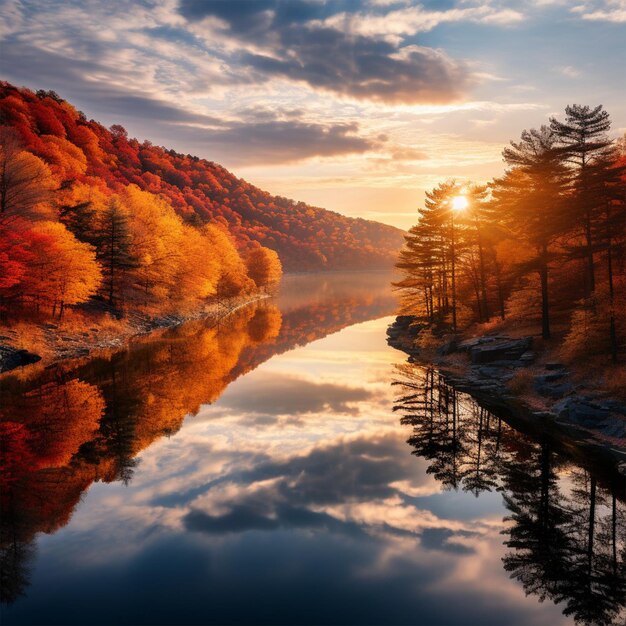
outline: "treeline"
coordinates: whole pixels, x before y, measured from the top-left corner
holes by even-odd
[[[218,164],[129,138],[123,126],[115,125],[108,129],[81,113],[53,92],[18,89],[7,83],[0,82],[0,124],[16,128],[26,150],[44,161],[53,171],[60,182],[72,181],[116,191],[131,184],[143,191],[164,197],[187,224],[200,225],[209,222],[227,227],[239,247],[245,249],[253,242],[277,251],[286,270],[308,270],[374,267],[391,267],[402,241],[402,231],[393,227],[362,219],[349,218],[333,212],[269,194],[234,176]],[[77,202],[88,201],[78,194]]]
[[[419,210],[420,221],[409,232],[397,265],[405,275],[397,284],[403,294],[404,312],[421,315],[433,323],[462,327],[497,319],[540,324],[543,339],[549,339],[556,329],[563,335],[565,355],[609,354],[616,362],[624,348],[626,329],[626,139],[610,140],[610,117],[603,107],[567,106],[563,120],[553,118],[539,129],[525,130],[519,140],[502,151],[508,168],[503,176],[483,185],[448,180],[426,194],[425,206]]]
[[[62,318],[66,307],[97,298],[121,313],[128,308],[150,311],[179,310],[209,298],[227,298],[269,287],[280,279],[281,267],[276,252],[255,244],[240,252],[223,224],[188,225],[175,211],[167,199],[144,190],[133,184],[111,188],[98,178],[85,176],[85,154],[78,149],[61,143],[57,161],[48,163],[25,147],[23,138],[15,128],[0,126],[0,304],[5,315],[31,310],[39,314]]]

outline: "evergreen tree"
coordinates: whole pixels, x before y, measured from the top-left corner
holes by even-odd
[[[97,257],[102,266],[104,295],[109,305],[119,305],[123,297],[123,288],[129,271],[137,266],[137,262],[132,252],[132,244],[128,216],[117,197],[112,197],[102,216],[98,236],[98,252]]]
[[[64,204],[59,206],[59,219],[74,236],[80,241],[92,244],[97,244],[97,236],[95,232],[95,220],[96,212],[92,205],[92,201],[85,201],[70,205]]]
[[[564,197],[568,181],[567,172],[557,147],[557,136],[545,125],[538,130],[534,129],[522,133],[520,142],[514,143],[503,151],[504,158],[510,168],[502,178],[495,180],[493,184],[493,194],[509,227],[515,235],[535,248],[536,254],[529,265],[540,273],[542,312],[542,335],[544,339],[550,338],[550,321],[548,288],[549,260],[549,246],[564,229]]]
[[[575,175],[572,181],[572,187],[574,194],[572,205],[577,219],[583,228],[585,240],[584,253],[587,264],[587,279],[588,295],[594,291],[595,285],[593,224],[594,216],[598,208],[598,199],[593,190],[594,167],[605,154],[611,143],[606,134],[611,124],[608,112],[600,105],[594,108],[580,105],[572,105],[565,108],[566,119],[563,123],[552,117],[550,121],[550,128],[558,139],[563,161],[573,168]]]

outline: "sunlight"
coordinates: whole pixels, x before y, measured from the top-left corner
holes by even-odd
[[[456,211],[460,211],[465,210],[468,206],[468,201],[465,195],[457,195],[452,200],[452,208]]]

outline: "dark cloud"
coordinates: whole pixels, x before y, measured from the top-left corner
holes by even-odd
[[[265,456],[245,457],[246,464],[251,464],[252,468],[228,473],[213,481],[165,497],[159,496],[151,504],[159,506],[180,506],[190,502],[216,488],[227,484],[250,485],[271,481],[271,483],[252,490],[242,490],[240,494],[231,499],[229,507],[240,507],[247,514],[253,511],[266,517],[271,517],[276,508],[287,503],[298,508],[311,508],[348,502],[375,501],[398,495],[398,490],[390,485],[394,482],[408,480],[415,484],[416,460],[406,453],[406,444],[400,437],[390,434],[336,442],[333,446],[315,448],[305,455],[292,457],[286,460],[275,460]]]
[[[231,534],[257,530],[266,531],[274,531],[281,528],[323,530],[338,533],[346,533],[354,536],[362,534],[363,530],[354,522],[342,521],[325,513],[313,511],[305,508],[298,508],[284,504],[276,507],[269,517],[250,506],[234,506],[227,514],[213,516],[198,510],[193,510],[183,517],[183,524],[187,530],[213,535]]]
[[[53,89],[72,104],[84,108],[88,118],[92,116],[92,111],[97,111],[98,115],[116,116],[121,120],[132,118],[138,118],[145,121],[187,124],[224,125],[223,121],[216,117],[191,112],[164,101],[133,91],[132,84],[125,88],[101,81],[85,80],[85,76],[101,72],[106,69],[97,59],[91,60],[72,58],[26,45],[17,39],[9,38],[2,45],[2,68],[4,76],[19,86],[23,84],[35,89]]]
[[[334,13],[329,7],[316,2],[286,2],[266,0],[255,2],[239,1],[231,2],[195,0],[184,0],[180,6],[180,13],[193,23],[207,17],[217,18],[223,22],[225,34],[243,42],[253,41],[257,46],[266,49],[266,53],[242,53],[236,58],[240,64],[253,69],[261,76],[282,78],[305,83],[313,87],[356,98],[392,103],[441,103],[456,100],[466,91],[472,81],[469,71],[465,64],[452,60],[434,49],[415,46],[404,48],[383,39],[347,33],[335,28],[325,27],[319,19]]]
[[[328,447],[315,448],[309,454],[284,461],[270,461],[260,464],[252,470],[240,474],[236,480],[245,484],[273,479],[269,501],[287,501],[295,505],[311,507],[349,502],[381,500],[396,495],[397,491],[390,483],[411,478],[415,470],[415,460],[405,454],[405,442],[392,435],[387,435],[340,442]]]
[[[333,411],[339,414],[356,414],[357,410],[350,404],[372,398],[372,392],[366,389],[338,384],[313,382],[290,375],[274,373],[265,375],[261,373],[255,377],[242,380],[237,388],[237,394],[225,395],[220,405],[239,411],[270,415],[293,415],[323,411]]]
[[[131,134],[140,133],[139,139],[148,137],[155,142],[186,151],[194,151],[204,157],[233,166],[255,163],[272,164],[292,162],[316,156],[329,156],[366,152],[379,145],[381,141],[359,136],[357,124],[324,124],[304,121],[299,110],[259,110],[253,107],[239,112],[240,119],[230,120],[193,112],[147,95],[134,93],[131,85],[126,89],[102,82],[85,80],[84,76],[104,71],[97,61],[74,59],[26,46],[18,41],[12,41],[2,48],[4,76],[20,85],[24,83],[35,89],[53,89],[80,109],[84,109],[88,117],[103,118],[128,126]]]
[[[280,57],[248,54],[242,55],[242,62],[267,75],[305,82],[313,87],[328,90],[342,95],[390,103],[440,103],[452,101],[460,97],[468,85],[468,77],[464,68],[441,53],[428,48],[415,47],[402,56],[398,55],[398,49],[388,43],[361,36],[348,36],[337,30],[327,29],[291,29],[284,33],[285,54]]]
[[[219,485],[240,485],[245,488],[228,495],[227,511],[215,516],[193,507],[185,517],[184,524],[187,529],[213,535],[294,528],[323,529],[332,532],[356,535],[366,532],[364,526],[353,522],[340,520],[327,513],[316,511],[320,507],[351,502],[368,502],[379,501],[398,494],[391,483],[411,478],[416,460],[405,454],[405,442],[392,434],[340,442],[330,446],[314,449],[305,455],[284,460],[258,459],[258,464],[252,469],[230,474],[213,483],[204,486],[204,491],[208,494]],[[203,488],[194,488],[185,494],[181,493],[172,500],[160,498],[152,503],[161,506],[179,506],[201,495]],[[384,531],[396,535],[398,530],[385,524]]]
[[[292,24],[303,23],[315,19],[321,19],[340,11],[340,3],[335,2],[323,3],[318,1],[294,0],[181,0],[179,7],[179,11],[181,15],[190,21],[197,21],[207,17],[215,17],[225,22],[230,30],[242,34],[249,34],[256,33],[262,36],[266,36],[266,30],[270,27],[284,27]]]
[[[215,160],[225,160],[230,164],[241,165],[251,163],[273,164],[293,162],[316,156],[323,157],[366,152],[378,146],[379,142],[358,135],[358,124],[320,124],[294,120],[254,121],[243,121],[230,123],[223,129],[182,128],[177,130],[179,137],[184,137],[187,143],[193,143],[204,154],[214,154]]]
[[[465,531],[455,531],[445,528],[427,528],[422,531],[421,538],[421,544],[424,548],[449,552],[462,555],[475,553],[475,551],[472,547],[462,544],[449,541],[449,540],[459,536],[468,537],[474,537],[478,534]]]

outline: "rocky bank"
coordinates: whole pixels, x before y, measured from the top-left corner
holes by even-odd
[[[416,339],[425,326],[418,323],[410,316],[399,316],[387,331],[389,345],[407,353],[411,362],[433,364],[444,376],[447,382],[460,391],[468,393],[489,410],[512,415],[516,418],[560,427],[570,436],[600,448],[613,457],[622,473],[626,473],[626,403],[589,392],[588,388],[574,382],[572,374],[563,363],[557,362],[541,362],[533,348],[533,336],[514,338],[500,334],[486,335],[468,338],[443,338],[435,354],[426,354],[416,346]],[[518,379],[527,378],[527,388],[523,393],[515,391],[514,379]]]
[[[190,312],[151,316],[138,312],[130,312],[124,317],[124,326],[108,332],[96,326],[83,330],[72,332],[63,329],[60,325],[53,323],[45,323],[38,325],[38,329],[43,336],[46,350],[43,356],[33,350],[22,348],[18,331],[0,326],[0,373],[40,362],[44,365],[64,360],[86,357],[101,350],[122,349],[133,338],[174,327],[185,322],[198,319],[209,319],[220,320],[243,306],[258,300],[268,298],[270,294],[257,294],[243,298],[235,298],[216,303],[204,305]]]

